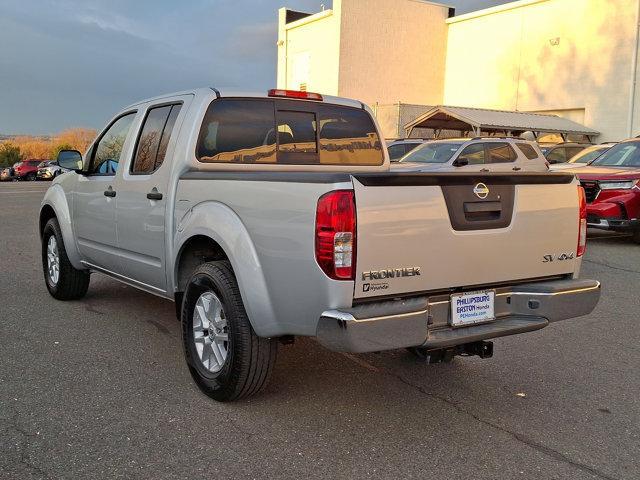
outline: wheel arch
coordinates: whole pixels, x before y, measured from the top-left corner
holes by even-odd
[[[47,190],[41,204],[39,215],[39,232],[41,240],[47,222],[52,218],[56,218],[60,227],[62,233],[66,254],[75,269],[87,269],[81,262],[81,259],[73,233],[72,223],[69,205],[64,191],[59,184],[54,184]]]
[[[41,208],[39,218],[39,230],[40,238],[42,239],[43,232],[46,225],[48,221],[52,218],[57,218],[55,211],[52,206],[48,204],[44,204]]]
[[[246,311],[253,328],[259,336],[273,336],[277,329],[277,323],[269,292],[254,243],[238,215],[227,206],[219,202],[209,201],[198,204],[188,211],[178,225],[174,244],[176,253],[171,271],[172,275],[171,281],[177,301],[184,292],[189,278],[197,266],[208,261],[228,260],[235,275]]]

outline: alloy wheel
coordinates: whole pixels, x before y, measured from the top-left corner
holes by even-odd
[[[227,360],[229,335],[227,322],[222,302],[213,292],[208,291],[201,294],[196,303],[193,315],[193,339],[198,356],[204,368],[213,373],[220,371]]]

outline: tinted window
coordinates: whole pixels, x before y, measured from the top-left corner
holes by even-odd
[[[469,165],[485,164],[485,155],[484,144],[480,143],[476,143],[468,146],[464,148],[464,149],[456,160],[466,160]]]
[[[640,142],[624,142],[616,145],[612,147],[592,162],[591,165],[606,166],[635,167],[640,166]]]
[[[320,122],[320,164],[376,165],[381,165],[384,160],[381,143],[371,118],[366,110],[346,107],[320,105],[318,109]]]
[[[222,99],[211,102],[204,119],[199,136],[196,154],[200,162],[265,163],[378,165],[383,162],[382,147],[371,118],[365,110],[346,107],[330,106],[308,102],[277,101],[256,99],[248,100]],[[281,105],[288,107],[276,112],[276,107]],[[295,111],[286,109],[295,105]],[[276,151],[276,134],[279,143]],[[318,146],[317,139],[318,135],[321,141]]]
[[[570,159],[584,150],[584,147],[569,147],[565,150],[567,150],[567,160],[569,160]]]
[[[405,143],[404,145],[405,149],[405,153],[409,153],[420,145],[422,144],[420,143]]]
[[[567,158],[566,157],[566,153],[564,148],[556,148],[552,150],[546,155],[547,161],[548,159],[550,163],[561,163],[566,162]]]
[[[131,170],[134,173],[151,173],[155,168],[155,163],[159,144],[166,121],[171,110],[171,105],[162,107],[150,109],[145,119],[140,136],[137,143],[136,152]]]
[[[146,116],[138,142],[136,147],[136,151],[131,169],[132,173],[137,173],[148,174],[153,172],[162,164],[175,121],[180,109],[180,105],[168,105],[150,109]]]
[[[160,143],[157,154],[156,159],[155,169],[158,169],[163,162],[165,158],[167,150],[168,145],[175,126],[176,120],[181,109],[181,105],[173,105],[170,113],[165,125]]]
[[[597,158],[605,152],[610,147],[591,147],[583,150],[575,156],[571,158],[571,163],[588,163],[593,160]]]
[[[317,153],[316,130],[316,115],[311,112],[289,111],[278,111],[277,115],[278,121],[277,131],[278,133],[278,150],[282,152],[294,152]]]
[[[442,163],[448,162],[459,149],[461,147],[461,143],[434,143],[426,143],[414,149],[402,159],[402,162]]]
[[[526,157],[526,158],[530,159],[534,159],[538,158],[538,156],[535,150],[531,145],[524,143],[517,143],[517,146]]]
[[[133,120],[136,113],[131,113],[123,116],[116,120],[103,135],[96,145],[89,170],[89,174],[110,175],[115,175],[121,158],[123,146],[125,142]]]
[[[486,143],[486,152],[488,159],[488,163],[507,163],[515,161],[517,157],[515,152],[508,143]]]
[[[248,163],[276,163],[275,113],[273,102],[268,100],[244,100],[224,99],[212,102],[205,115],[201,129],[196,153],[200,162]]]
[[[403,156],[406,152],[405,151],[405,146],[402,144],[396,144],[388,147],[388,149],[389,155],[391,160],[396,160]]]

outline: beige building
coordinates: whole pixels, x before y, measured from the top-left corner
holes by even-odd
[[[640,86],[636,87],[638,76],[638,17],[640,0],[523,0],[458,16],[448,6],[417,0],[334,0],[333,8],[311,15],[284,9],[279,10],[278,87],[313,91],[357,98],[371,105],[376,112],[387,137],[401,136],[404,125],[435,104],[557,114],[583,124],[599,132],[598,141],[617,140],[640,134]]]

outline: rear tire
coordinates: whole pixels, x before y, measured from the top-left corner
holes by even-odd
[[[251,396],[261,391],[267,384],[276,361],[277,347],[277,339],[258,337],[252,327],[246,313],[233,270],[228,261],[216,261],[203,264],[196,269],[188,283],[182,304],[181,318],[185,358],[190,372],[197,385],[205,394],[218,401],[231,401]]]
[[[632,240],[636,243],[640,244],[640,230],[635,230],[632,235]]]
[[[26,175],[26,180],[29,181],[35,181],[37,177],[36,178],[36,173],[32,172],[31,172]]]
[[[90,278],[89,272],[84,270],[79,270],[73,267],[67,256],[61,231],[58,222],[56,218],[51,218],[44,227],[42,238],[42,260],[45,283],[50,294],[55,298],[59,300],[74,300],[84,297],[88,289]]]

